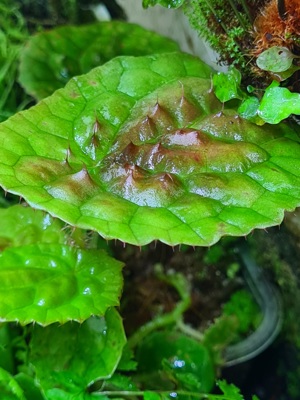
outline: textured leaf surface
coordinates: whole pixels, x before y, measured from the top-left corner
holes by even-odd
[[[17,321],[26,324],[34,321],[45,326],[54,322],[64,323],[69,320],[83,321],[92,315],[103,315],[108,307],[118,305],[122,284],[121,263],[109,257],[104,251],[86,251],[72,248],[68,246],[56,244],[38,244],[6,249],[0,254],[0,320],[5,321]]]
[[[263,228],[280,223],[285,209],[291,210],[300,204],[300,146],[298,134],[287,124],[260,127],[240,118],[234,110],[224,108],[211,91],[211,70],[199,60],[186,54],[173,53],[153,56],[117,58],[83,76],[74,78],[65,87],[27,111],[21,112],[0,125],[0,183],[5,189],[23,196],[32,206],[44,209],[72,225],[95,230],[108,239],[116,238],[134,244],[145,244],[157,239],[169,244],[211,245],[224,235],[243,236],[255,228]]]
[[[120,21],[111,21],[83,26],[65,26],[37,34],[30,39],[21,56],[20,73],[19,80],[27,92],[39,100],[51,94],[57,89],[63,87],[71,77],[83,74],[119,55],[144,55],[179,50],[178,45],[173,41],[136,25]]]
[[[54,324],[44,328],[36,327],[33,332],[29,360],[35,368],[38,382],[48,400],[55,400],[62,397],[64,393],[74,394],[69,398],[81,398],[89,385],[100,379],[107,379],[113,374],[120,360],[126,340],[123,328],[122,320],[116,310],[112,308],[105,313],[105,318],[91,318],[82,324],[74,323],[68,323],[62,326]]]

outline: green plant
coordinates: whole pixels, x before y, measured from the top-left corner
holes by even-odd
[[[160,278],[175,289],[179,298],[171,312],[163,312],[141,327],[126,341],[121,317],[117,311],[122,290],[121,264],[110,255],[111,249],[99,236],[141,246],[157,240],[173,246],[179,244],[206,246],[216,243],[222,236],[243,236],[255,229],[280,224],[285,210],[291,210],[300,204],[299,179],[299,138],[296,125],[258,126],[240,117],[234,100],[246,98],[240,87],[240,76],[235,70],[224,79],[229,85],[222,88],[217,79],[223,79],[197,58],[177,51],[177,44],[131,25],[114,22],[85,27],[64,27],[48,32],[43,32],[31,39],[21,56],[20,81],[24,88],[40,102],[28,110],[16,114],[0,125],[0,183],[4,190],[22,197],[32,208],[18,205],[0,210],[2,225],[0,236],[0,315],[1,319],[0,340],[3,363],[0,372],[0,386],[7,399],[78,399],[124,397],[152,399],[188,396],[213,400],[241,400],[242,396],[237,388],[220,381],[219,386],[223,394],[209,394],[216,378],[216,367],[223,364],[223,351],[228,342],[218,342],[221,331],[234,329],[239,336],[252,323],[241,314],[231,318],[230,308],[238,310],[242,301],[251,308],[251,303],[241,295],[234,297],[225,309],[224,315],[204,337],[184,323],[184,313],[192,303],[189,282],[183,274],[159,274]],[[128,30],[140,40],[139,48],[132,39],[110,50],[107,34],[115,33],[117,45]],[[87,48],[90,38],[99,32],[104,35]],[[70,39],[77,36],[76,46],[69,46]],[[49,81],[44,84],[46,63]],[[113,59],[88,71],[109,58]],[[43,52],[47,54],[47,60],[40,58]],[[159,55],[162,46],[166,52]],[[27,326],[22,329],[14,323]],[[133,361],[133,349],[137,360]]]
[[[28,37],[28,33],[24,19],[22,15],[17,8],[3,2],[0,5],[0,61],[1,65],[0,74],[0,121],[4,120],[19,110],[22,110],[31,100],[29,96],[22,91],[17,83],[17,76],[18,60],[20,49]]]

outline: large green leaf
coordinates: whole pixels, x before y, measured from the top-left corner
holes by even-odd
[[[35,368],[38,383],[48,400],[63,398],[78,399],[85,398],[86,388],[98,380],[110,378],[118,365],[126,340],[123,328],[122,320],[116,310],[112,308],[105,313],[105,318],[91,318],[82,324],[74,323],[68,323],[62,326],[54,324],[45,328],[39,327],[34,327],[30,348],[29,361]],[[73,394],[69,398],[68,394]]]
[[[119,55],[144,55],[179,50],[178,46],[174,41],[147,30],[137,25],[119,21],[112,21],[82,26],[65,26],[43,32],[31,37],[21,55],[20,72],[19,79],[25,90],[39,100],[51,94],[57,89],[63,87],[71,77],[85,73]]]
[[[92,315],[103,315],[108,307],[118,305],[122,286],[121,263],[108,256],[104,251],[86,251],[72,248],[69,246],[57,244],[42,244],[30,245],[14,248],[5,249],[0,255],[0,321],[17,321],[23,324],[34,322],[45,325],[55,322],[63,323],[70,320],[83,321]]]
[[[43,209],[71,224],[82,228],[95,230],[108,239],[117,238],[123,241],[141,245],[157,239],[169,244],[211,245],[224,235],[243,236],[255,228],[264,228],[281,222],[285,209],[291,210],[300,204],[300,146],[298,134],[287,124],[260,127],[240,118],[235,110],[224,108],[211,91],[211,70],[196,58],[180,52],[142,57],[119,57],[81,77],[73,78],[66,86],[27,111],[21,112],[0,125],[0,184],[7,190],[21,195],[34,207]]]

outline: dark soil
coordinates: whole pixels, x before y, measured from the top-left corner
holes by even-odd
[[[185,321],[200,331],[204,329],[217,317],[221,314],[222,306],[236,289],[242,286],[241,278],[229,279],[226,272],[228,263],[231,257],[230,253],[216,263],[207,264],[204,260],[209,250],[202,248],[195,249],[191,247],[183,249],[170,247],[161,243],[153,243],[140,249],[134,246],[126,245],[125,249],[121,244],[116,247],[117,258],[125,263],[124,274],[125,282],[121,314],[124,318],[124,323],[126,331],[129,335],[156,315],[163,312],[170,312],[179,298],[175,289],[157,277],[155,270],[155,265],[160,264],[166,274],[174,271],[183,273],[188,280],[192,288],[192,304],[190,308],[185,314]]]

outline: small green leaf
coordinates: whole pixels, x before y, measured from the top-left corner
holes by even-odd
[[[258,111],[260,104],[259,100],[256,96],[253,96],[246,98],[239,107],[238,110],[240,116],[258,125],[262,125],[266,122],[263,120],[258,115]]]
[[[244,99],[245,95],[240,88],[241,82],[241,74],[235,67],[231,67],[228,72],[224,73],[225,72],[219,72],[213,76],[214,91],[218,99],[222,102],[226,102],[233,99]]]
[[[286,71],[292,66],[293,60],[295,57],[288,48],[284,47],[277,46],[273,46],[266,50],[259,55],[256,62],[258,67],[263,70],[278,73],[276,72],[281,72]]]
[[[244,400],[244,399],[240,392],[240,389],[235,386],[235,385],[227,383],[225,380],[221,380],[217,382],[217,384],[223,393],[225,398],[227,399],[234,400]]]
[[[57,89],[63,87],[71,77],[83,74],[119,55],[131,55],[135,56],[179,50],[179,46],[174,41],[147,30],[137,25],[119,21],[110,21],[82,26],[65,26],[42,32],[31,37],[21,53],[20,71],[19,80],[27,92],[39,100],[51,94]]]
[[[93,317],[81,324],[73,322],[60,326],[56,324],[44,328],[36,326],[33,331],[30,346],[29,361],[34,366],[38,383],[48,400],[57,400],[59,392],[62,397],[64,392],[71,395],[78,395],[77,399],[86,391],[87,387],[99,380],[110,378],[118,365],[126,340],[121,318],[115,309],[111,307],[102,318]]]
[[[300,94],[290,92],[287,88],[270,85],[266,90],[258,109],[258,115],[265,121],[271,124],[277,124],[283,120],[287,118],[292,114],[300,115]]]
[[[63,323],[69,320],[83,321],[92,315],[103,315],[108,307],[118,305],[122,284],[121,263],[108,256],[104,251],[85,251],[58,244],[39,244],[7,249],[0,254],[0,320],[5,321],[17,321],[24,325],[34,321],[42,325],[47,325],[57,321]]]

